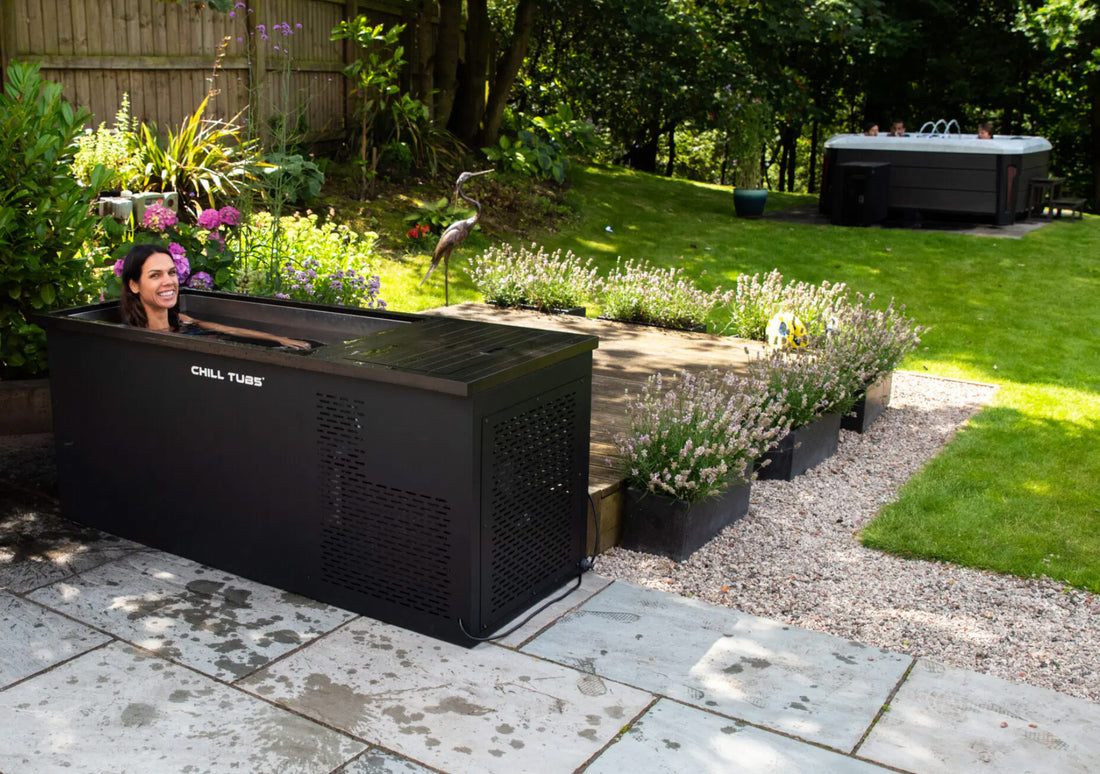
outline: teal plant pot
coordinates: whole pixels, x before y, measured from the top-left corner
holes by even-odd
[[[736,215],[741,218],[757,218],[761,217],[765,209],[768,193],[767,189],[749,189],[735,188],[733,192],[734,196],[734,203]]]

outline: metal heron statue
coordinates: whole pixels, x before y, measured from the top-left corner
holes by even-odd
[[[464,194],[463,185],[471,178],[494,171],[490,169],[476,172],[462,172],[456,181],[455,200],[460,197],[475,206],[477,212],[471,217],[455,222],[445,229],[436,246],[431,264],[420,284],[421,287],[431,275],[441,261],[445,264],[445,304],[449,306],[449,258],[455,247],[465,240],[479,220],[481,215],[481,206],[478,201]]]

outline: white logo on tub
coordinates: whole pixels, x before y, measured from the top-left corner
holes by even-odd
[[[223,372],[219,369],[204,367],[193,365],[190,369],[190,373],[196,376],[249,386],[262,387],[264,382],[265,377],[237,373],[232,371]]]

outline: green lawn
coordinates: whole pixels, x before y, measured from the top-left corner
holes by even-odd
[[[605,272],[618,256],[685,268],[703,287],[730,287],[738,274],[780,270],[787,279],[841,281],[884,302],[894,297],[927,330],[920,349],[903,364],[906,369],[1001,384],[994,405],[981,413],[938,458],[904,487],[898,502],[889,506],[861,533],[865,543],[880,549],[1023,575],[1044,574],[1100,593],[1100,346],[1100,218],[1054,222],[1020,240],[947,233],[812,226],[764,220],[746,221],[735,218],[729,189],[615,169],[591,168],[575,172],[575,196],[583,202],[579,217],[554,232],[533,237],[548,249],[568,248],[582,258],[593,257]],[[428,257],[422,256],[382,267],[384,295],[394,308],[412,311],[442,303],[442,276],[417,289]],[[465,275],[463,257],[479,247],[476,243],[452,257],[451,303],[478,298]],[[815,202],[815,196],[771,194],[768,209]]]

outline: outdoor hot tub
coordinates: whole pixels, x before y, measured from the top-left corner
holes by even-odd
[[[182,290],[181,310],[196,318],[315,341],[309,352],[207,336],[161,333],[121,326],[114,302],[54,312],[47,317],[55,437],[63,514],[73,520],[234,573],[449,641],[473,645],[465,633],[486,636],[579,572],[585,549],[592,354],[596,337],[437,317],[343,308]]]
[[[958,134],[921,134],[899,137],[844,134],[834,136],[826,141],[820,204],[821,213],[835,212],[853,192],[845,189],[846,185],[864,185],[866,171],[874,172],[877,164],[889,181],[882,188],[888,209],[970,216],[987,219],[998,225],[1008,225],[1029,209],[1028,192],[1030,180],[1047,177],[1051,144],[1042,137],[1004,137],[984,140]]]

